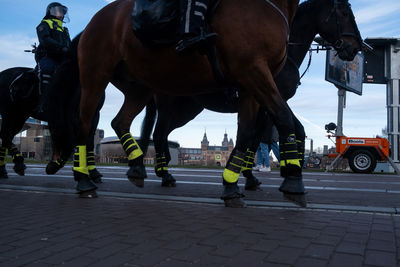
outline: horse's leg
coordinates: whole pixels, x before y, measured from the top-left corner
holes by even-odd
[[[104,94],[98,107],[96,111],[95,116],[92,122],[92,126],[90,130],[89,137],[87,143],[87,160],[89,175],[90,179],[96,183],[102,183],[102,181],[101,177],[103,176],[97,169],[95,164],[94,149],[94,138],[99,120],[100,118],[100,110],[102,107],[104,103],[105,99],[105,94]]]
[[[29,116],[19,115],[17,111],[13,111],[10,113],[14,115],[12,119],[9,115],[3,115],[2,126],[0,137],[2,138],[2,147],[3,147],[2,151],[5,152],[5,149],[8,149],[8,152],[12,157],[14,164],[13,168],[16,173],[24,177],[26,166],[24,163],[24,159],[21,154],[17,147],[12,143],[12,140],[17,133],[22,129],[25,122]]]
[[[5,145],[5,130],[4,117],[1,124],[0,133],[0,137],[2,140],[2,144],[0,148],[0,178],[8,178],[8,175],[6,169],[6,160],[8,149]]]
[[[260,186],[261,182],[253,175],[252,169],[254,165],[255,152],[257,151],[257,147],[259,146],[261,138],[264,132],[272,129],[272,122],[266,114],[264,110],[260,108],[257,117],[255,129],[255,134],[253,138],[249,139],[250,143],[248,147],[244,161],[244,165],[242,167],[242,173],[246,180],[245,186],[245,190],[255,191],[257,190],[261,190]]]
[[[204,108],[190,97],[179,97],[162,95],[164,96],[158,98],[157,104],[158,116],[153,136],[153,138],[156,154],[156,160],[155,171],[157,176],[162,178],[162,186],[168,187],[171,186],[176,186],[176,180],[172,175],[168,173],[168,163],[170,162],[171,158],[168,145],[168,135],[175,129],[184,125],[196,117]]]
[[[104,94],[105,89],[110,78],[105,75],[99,75],[95,78],[91,76],[92,70],[84,69],[87,71],[80,75],[82,87],[80,103],[80,126],[73,159],[74,159],[74,168],[73,166],[74,179],[78,182],[76,188],[81,198],[90,198],[97,197],[96,191],[97,187],[89,177],[89,173],[87,165],[87,142],[95,113]]]
[[[226,207],[245,207],[245,203],[240,199],[245,196],[241,193],[237,184],[242,167],[245,164],[246,156],[250,141],[256,135],[255,128],[259,107],[252,96],[246,95],[247,96],[241,95],[239,100],[238,121],[238,125],[236,145],[230,156],[223,173],[223,181],[224,189],[221,197],[224,201]]]
[[[266,65],[260,61],[255,63],[254,67],[247,73],[250,74],[244,77],[239,81],[243,87],[253,92],[259,103],[267,109],[269,115],[278,129],[280,150],[281,156],[280,160],[281,170],[281,176],[285,178],[279,189],[284,195],[284,197],[302,206],[306,206],[304,185],[302,179],[300,160],[297,150],[295,127],[291,112],[286,103],[281,97],[274,81],[271,73]]]
[[[297,148],[300,161],[300,163],[301,169],[304,165],[305,147],[305,140],[306,136],[305,131],[303,126],[296,116],[295,116],[292,111],[292,116],[294,121],[295,127]]]
[[[144,180],[147,176],[143,161],[144,155],[138,144],[130,132],[130,127],[133,120],[140,112],[150,100],[152,96],[152,93],[149,89],[137,84],[130,83],[129,86],[124,85],[125,90],[120,90],[124,92],[125,98],[124,102],[120,110],[116,116],[112,121],[111,125],[119,138],[122,145],[128,157],[130,167],[127,173],[128,179],[134,184],[139,187],[144,187]],[[119,88],[121,86],[115,85]],[[135,90],[128,90],[133,89],[134,86]]]

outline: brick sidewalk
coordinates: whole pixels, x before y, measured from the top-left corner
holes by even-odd
[[[107,197],[89,200],[79,199],[74,195],[57,193],[41,193],[0,190],[0,266],[108,266],[268,266],[400,266],[400,216],[376,214],[294,210],[263,208],[231,209],[216,205],[196,204],[162,201],[126,199]]]

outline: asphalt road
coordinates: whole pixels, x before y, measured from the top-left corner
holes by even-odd
[[[304,172],[303,177],[307,192],[308,209],[346,210],[353,211],[364,211],[393,214],[400,213],[400,177],[395,175],[377,174],[333,173],[317,172]],[[170,168],[170,172],[177,181],[177,186],[173,188],[161,187],[160,178],[156,177],[153,168],[147,168],[148,177],[145,181],[145,188],[139,188],[130,183],[126,177],[127,167],[116,166],[118,167],[98,167],[99,171],[104,175],[102,184],[98,185],[98,195],[123,197],[130,198],[158,199],[217,204],[223,203],[219,198],[222,192],[222,170],[174,168]],[[45,165],[27,165],[26,176],[17,176],[11,169],[12,165],[8,165],[9,179],[0,179],[0,189],[45,191],[73,193],[76,184],[73,180],[71,166],[66,166],[55,175],[45,175]],[[284,200],[278,188],[282,180],[276,170],[269,173],[254,172],[255,176],[262,182],[261,191],[244,191],[244,177],[239,177],[239,184],[245,195],[244,199],[248,205],[255,206],[298,208],[293,204]]]

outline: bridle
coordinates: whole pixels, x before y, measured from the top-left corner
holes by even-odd
[[[353,13],[348,2],[343,0],[332,0],[333,2],[333,6],[329,15],[328,16],[325,20],[326,24],[334,15],[335,19],[338,39],[331,45],[338,51],[341,51],[345,49],[344,42],[342,38],[342,37],[347,36],[353,37],[358,41],[360,45],[360,50],[364,44],[357,26],[355,22],[355,18]],[[342,26],[338,18],[338,7],[340,2],[341,2],[346,5],[347,8],[349,13],[349,16],[351,16],[351,20],[356,31],[354,32],[346,32],[342,30]]]

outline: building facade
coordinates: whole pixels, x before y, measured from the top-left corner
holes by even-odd
[[[221,146],[210,146],[206,133],[204,133],[203,139],[201,142],[201,148],[180,148],[180,158],[179,160],[181,165],[190,165],[213,166],[225,166],[234,147],[233,139],[228,140],[228,136],[225,132]]]

